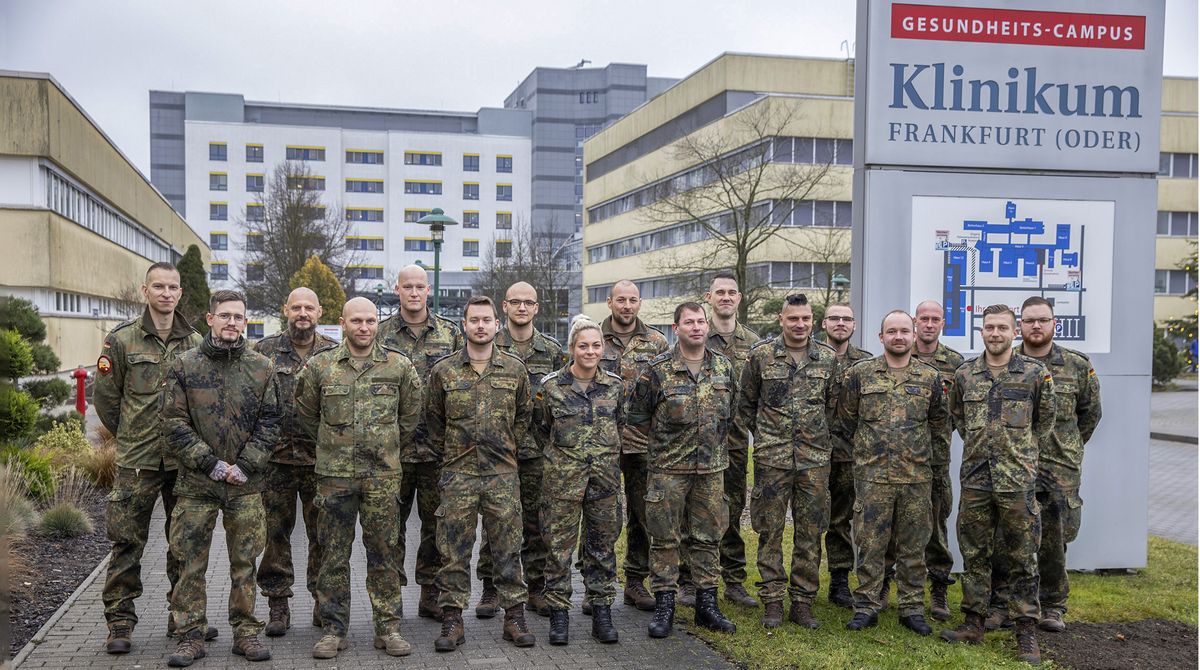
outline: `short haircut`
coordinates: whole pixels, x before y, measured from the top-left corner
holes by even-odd
[[[730,270],[722,270],[715,273],[710,280],[710,285],[717,280],[722,279],[732,281],[736,284],[738,284],[736,275]]]
[[[1016,323],[1016,317],[1012,309],[1008,305],[1000,303],[991,305],[985,308],[982,315],[984,317],[991,315],[1006,314]]]
[[[211,295],[208,308],[208,312],[214,314],[218,305],[222,303],[235,301],[243,303],[244,306],[246,302],[244,295],[240,292],[235,290],[222,289],[213,292]]]
[[[809,301],[806,295],[802,293],[794,293],[796,294],[791,294],[785,297],[784,302],[784,306],[797,306],[808,305]]]
[[[1046,299],[1040,296],[1031,296],[1024,301],[1021,306],[1022,314],[1029,306],[1039,306],[1037,305],[1046,306],[1051,312],[1053,316],[1054,313],[1053,304]]]
[[[881,320],[880,329],[881,334],[884,329],[884,325],[888,317],[898,314],[902,314],[910,319],[915,324],[915,319],[908,313],[904,310],[900,309],[894,309],[885,314]]]
[[[681,316],[684,311],[698,311],[707,316],[703,306],[694,301],[685,301],[676,306],[674,313],[674,319],[673,323],[677,325],[679,324]]]
[[[172,272],[179,274],[177,267],[171,263],[167,262],[157,262],[148,267],[146,274],[147,278],[151,272],[155,270],[163,270]]]
[[[602,334],[602,330],[599,324],[583,314],[579,314],[572,318],[570,324],[568,340],[568,347],[573,349],[580,334],[585,331],[594,330]]]
[[[612,297],[616,288],[622,286],[627,285],[631,286],[638,291],[640,298],[640,290],[636,283],[628,279],[619,280],[609,287],[608,296],[610,298]]]
[[[494,317],[498,317],[498,315],[494,301],[489,297],[485,295],[473,295],[468,300],[463,311],[463,320],[465,321],[469,307],[476,305],[486,305],[491,308]]]

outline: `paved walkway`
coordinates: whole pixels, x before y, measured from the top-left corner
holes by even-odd
[[[1200,395],[1194,389],[1190,391],[1164,392],[1151,393],[1151,434],[1156,437],[1161,435],[1172,436],[1168,439],[1177,440],[1190,437],[1192,444],[1196,443],[1198,433],[1197,412]]]
[[[533,614],[527,618],[538,641],[534,648],[518,649],[501,639],[502,615],[489,620],[477,620],[470,611],[465,618],[467,642],[456,652],[439,654],[432,648],[441,626],[435,621],[416,617],[419,588],[414,584],[405,588],[403,636],[415,647],[411,656],[396,660],[373,648],[370,606],[365,593],[365,556],[361,544],[356,542],[351,565],[352,594],[350,648],[333,660],[313,660],[310,650],[321,635],[309,623],[313,603],[299,579],[299,593],[293,601],[293,627],[284,638],[263,638],[272,650],[273,660],[252,667],[312,669],[405,667],[427,670],[473,667],[517,667],[532,670],[571,670],[593,668],[648,668],[685,667],[693,670],[733,668],[731,664],[686,631],[687,625],[678,625],[671,639],[650,641],[645,631],[651,615],[620,604],[619,595],[612,614],[621,636],[620,644],[602,645],[590,638],[590,619],[579,612],[583,589],[576,578],[569,647],[552,647],[547,643],[548,620]],[[106,634],[101,599],[103,571],[60,613],[61,617],[39,636],[41,642],[16,668],[140,668],[163,667],[176,644],[165,636],[167,619],[165,561],[166,544],[161,532],[153,533],[144,558],[145,595],[136,602],[140,620],[134,634],[134,652],[124,656],[109,656],[101,651]],[[227,555],[221,523],[217,524],[208,576],[209,589],[208,620],[220,630],[220,638],[208,644],[209,656],[192,666],[204,670],[247,669],[247,661],[230,653],[231,635],[224,608],[229,581]],[[306,549],[302,526],[298,526],[293,542],[294,560],[299,567],[305,565]],[[257,599],[257,613],[265,621],[267,614],[266,598]],[[418,542],[417,527],[410,527],[408,541],[414,548]],[[411,550],[407,574],[412,575],[416,552]],[[151,527],[161,530],[161,507]],[[480,595],[476,584],[471,607]]]
[[[1193,545],[1198,543],[1198,466],[1200,452],[1195,445],[1151,439],[1149,475],[1150,479],[1148,509],[1150,534]]]

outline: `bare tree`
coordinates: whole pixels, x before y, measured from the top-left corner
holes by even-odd
[[[248,206],[238,221],[245,233],[247,242],[243,245],[246,269],[238,280],[239,287],[247,297],[248,308],[262,312],[274,313],[286,302],[292,276],[303,267],[309,257],[314,256],[331,269],[349,293],[353,293],[353,281],[349,269],[361,256],[347,244],[347,235],[353,231],[353,225],[339,205],[327,205],[322,199],[320,185],[324,178],[315,176],[304,162],[286,161],[277,165],[271,172],[261,204]]]
[[[135,283],[127,286],[119,290],[110,296],[112,301],[113,307],[117,314],[123,319],[127,319],[132,318],[141,314],[145,306],[145,304],[141,290],[140,285]]]
[[[539,312],[534,325],[542,332],[563,339],[569,317],[570,263],[563,261],[571,257],[571,241],[554,248],[538,239],[527,222],[518,219],[510,236],[501,239],[498,234],[481,254],[481,265],[472,284],[474,292],[491,297],[498,305],[504,298],[508,287],[519,281],[528,282],[538,291]]]
[[[705,290],[714,272],[727,269],[734,273],[743,292],[739,319],[746,323],[754,305],[772,294],[764,273],[753,268],[768,243],[788,247],[798,256],[806,251],[790,234],[782,234],[783,228],[792,226],[792,215],[801,202],[824,193],[831,179],[832,151],[825,162],[794,161],[793,138],[799,119],[793,101],[765,98],[729,117],[726,123],[688,133],[670,148],[673,165],[697,166],[668,179],[650,176],[644,181],[656,184],[643,211],[647,224],[679,224],[648,245],[650,249],[664,248],[654,266],[671,280],[674,292],[698,294]]]

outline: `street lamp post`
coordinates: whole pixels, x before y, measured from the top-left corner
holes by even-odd
[[[385,288],[383,283],[377,283],[375,288],[377,311],[377,317],[382,321],[382,300],[384,289]]]
[[[835,273],[831,281],[832,286],[837,292],[838,302],[842,302],[845,289],[849,286],[850,280],[841,273]]]
[[[417,223],[430,226],[431,236],[434,246],[434,271],[433,294],[433,313],[440,314],[440,251],[444,237],[445,226],[459,224],[453,219],[445,215],[441,208],[434,208],[431,213],[420,218]]]

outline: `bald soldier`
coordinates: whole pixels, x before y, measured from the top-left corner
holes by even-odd
[[[317,325],[323,313],[318,297],[310,288],[298,287],[291,292],[284,307],[287,324],[286,330],[258,341],[252,349],[272,360],[275,366],[281,418],[280,438],[270,457],[271,469],[262,495],[266,516],[266,548],[259,567],[258,584],[269,605],[269,620],[264,631],[267,636],[283,636],[290,627],[289,599],[294,596],[295,574],[291,549],[291,538],[296,521],[297,497],[300,503],[308,544],[305,586],[317,603],[316,580],[320,563],[321,547],[317,540],[316,507],[315,442],[301,429],[295,403],[296,377],[311,356],[337,346],[338,342],[317,333]],[[313,626],[320,626],[319,613],[314,605]]]
[[[437,572],[443,561],[438,552],[436,541],[436,511],[440,503],[438,484],[441,456],[432,446],[423,414],[421,414],[413,439],[402,444],[401,460],[404,464],[400,495],[400,521],[397,559],[402,585],[407,585],[407,578],[404,572],[407,522],[415,502],[420,523],[420,536],[414,578],[421,588],[418,610],[419,616],[439,619],[438,595],[434,582]],[[384,345],[407,355],[415,367],[418,377],[423,381],[427,378],[432,364],[441,358],[463,347],[461,332],[453,322],[431,312],[427,306],[430,286],[426,269],[410,264],[399,271],[395,288],[399,301],[399,313],[379,324],[379,339]]]

